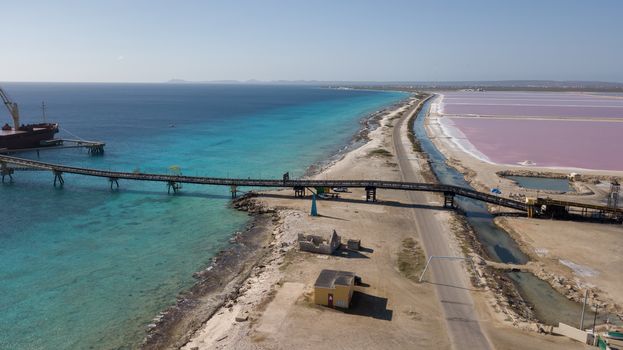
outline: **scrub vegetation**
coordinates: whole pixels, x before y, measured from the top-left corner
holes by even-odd
[[[404,276],[416,282],[425,265],[425,256],[423,251],[417,241],[410,237],[402,240],[402,248],[398,255],[398,269]]]
[[[391,157],[392,155],[392,153],[385,149],[381,148],[377,148],[369,152],[369,156],[374,157],[374,156],[381,157]]]

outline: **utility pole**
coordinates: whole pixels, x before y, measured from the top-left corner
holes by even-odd
[[[599,304],[595,304],[595,309],[594,320],[592,329],[593,337],[595,337],[595,331],[597,315],[599,307]]]
[[[585,312],[585,308],[587,303],[588,293],[588,288],[585,292],[584,300],[582,310],[580,324],[580,329],[583,330],[584,320]]]

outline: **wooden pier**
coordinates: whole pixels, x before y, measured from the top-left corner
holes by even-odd
[[[409,191],[421,191],[439,193],[444,196],[444,207],[454,207],[454,197],[459,196],[525,212],[532,217],[537,217],[547,213],[558,207],[563,207],[567,213],[572,208],[577,208],[585,212],[596,211],[606,217],[618,220],[623,219],[623,209],[619,208],[575,202],[565,202],[541,198],[532,202],[524,202],[463,187],[441,184],[370,180],[309,180],[305,179],[293,180],[288,177],[281,179],[252,179],[222,178],[128,172],[119,172],[67,166],[36,161],[8,156],[0,154],[0,169],[3,180],[7,174],[11,179],[15,170],[21,168],[47,170],[53,173],[55,186],[63,186],[65,182],[63,178],[63,173],[105,178],[110,182],[111,189],[119,189],[119,180],[163,182],[167,184],[168,192],[178,193],[182,184],[199,184],[206,185],[229,186],[234,198],[240,187],[293,188],[296,197],[304,196],[306,188],[329,188],[340,187],[365,189],[366,195],[366,201],[377,201],[377,189]]]
[[[0,153],[5,155],[23,152],[35,151],[37,152],[45,150],[72,149],[86,149],[89,155],[97,156],[104,154],[104,148],[106,144],[104,142],[73,139],[52,139],[54,140],[45,141],[45,144],[39,147],[20,149],[0,149]]]

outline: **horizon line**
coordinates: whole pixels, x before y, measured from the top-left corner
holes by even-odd
[[[14,81],[0,81],[0,83],[39,83],[43,84],[48,83],[71,84],[350,84],[385,84],[394,85],[401,84],[412,85],[417,84],[421,85],[440,84],[479,84],[502,83],[542,83],[573,84],[596,84],[619,85],[623,88],[623,82],[617,81],[587,80],[563,80],[541,79],[512,79],[490,80],[383,80],[337,80],[295,79],[291,80],[285,79],[268,80],[248,79],[244,80],[230,79],[202,80],[195,80],[177,79],[176,78],[163,81],[36,81],[32,80]]]

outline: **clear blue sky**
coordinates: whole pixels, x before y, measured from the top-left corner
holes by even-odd
[[[537,79],[623,81],[623,1],[540,0],[536,1],[433,1],[399,0],[369,1],[321,0],[189,1],[128,0],[88,1],[57,1],[0,0],[0,23],[2,30],[0,57],[0,81],[80,81],[157,82],[177,78],[189,80],[251,79],[270,80],[284,79],[408,81]]]

